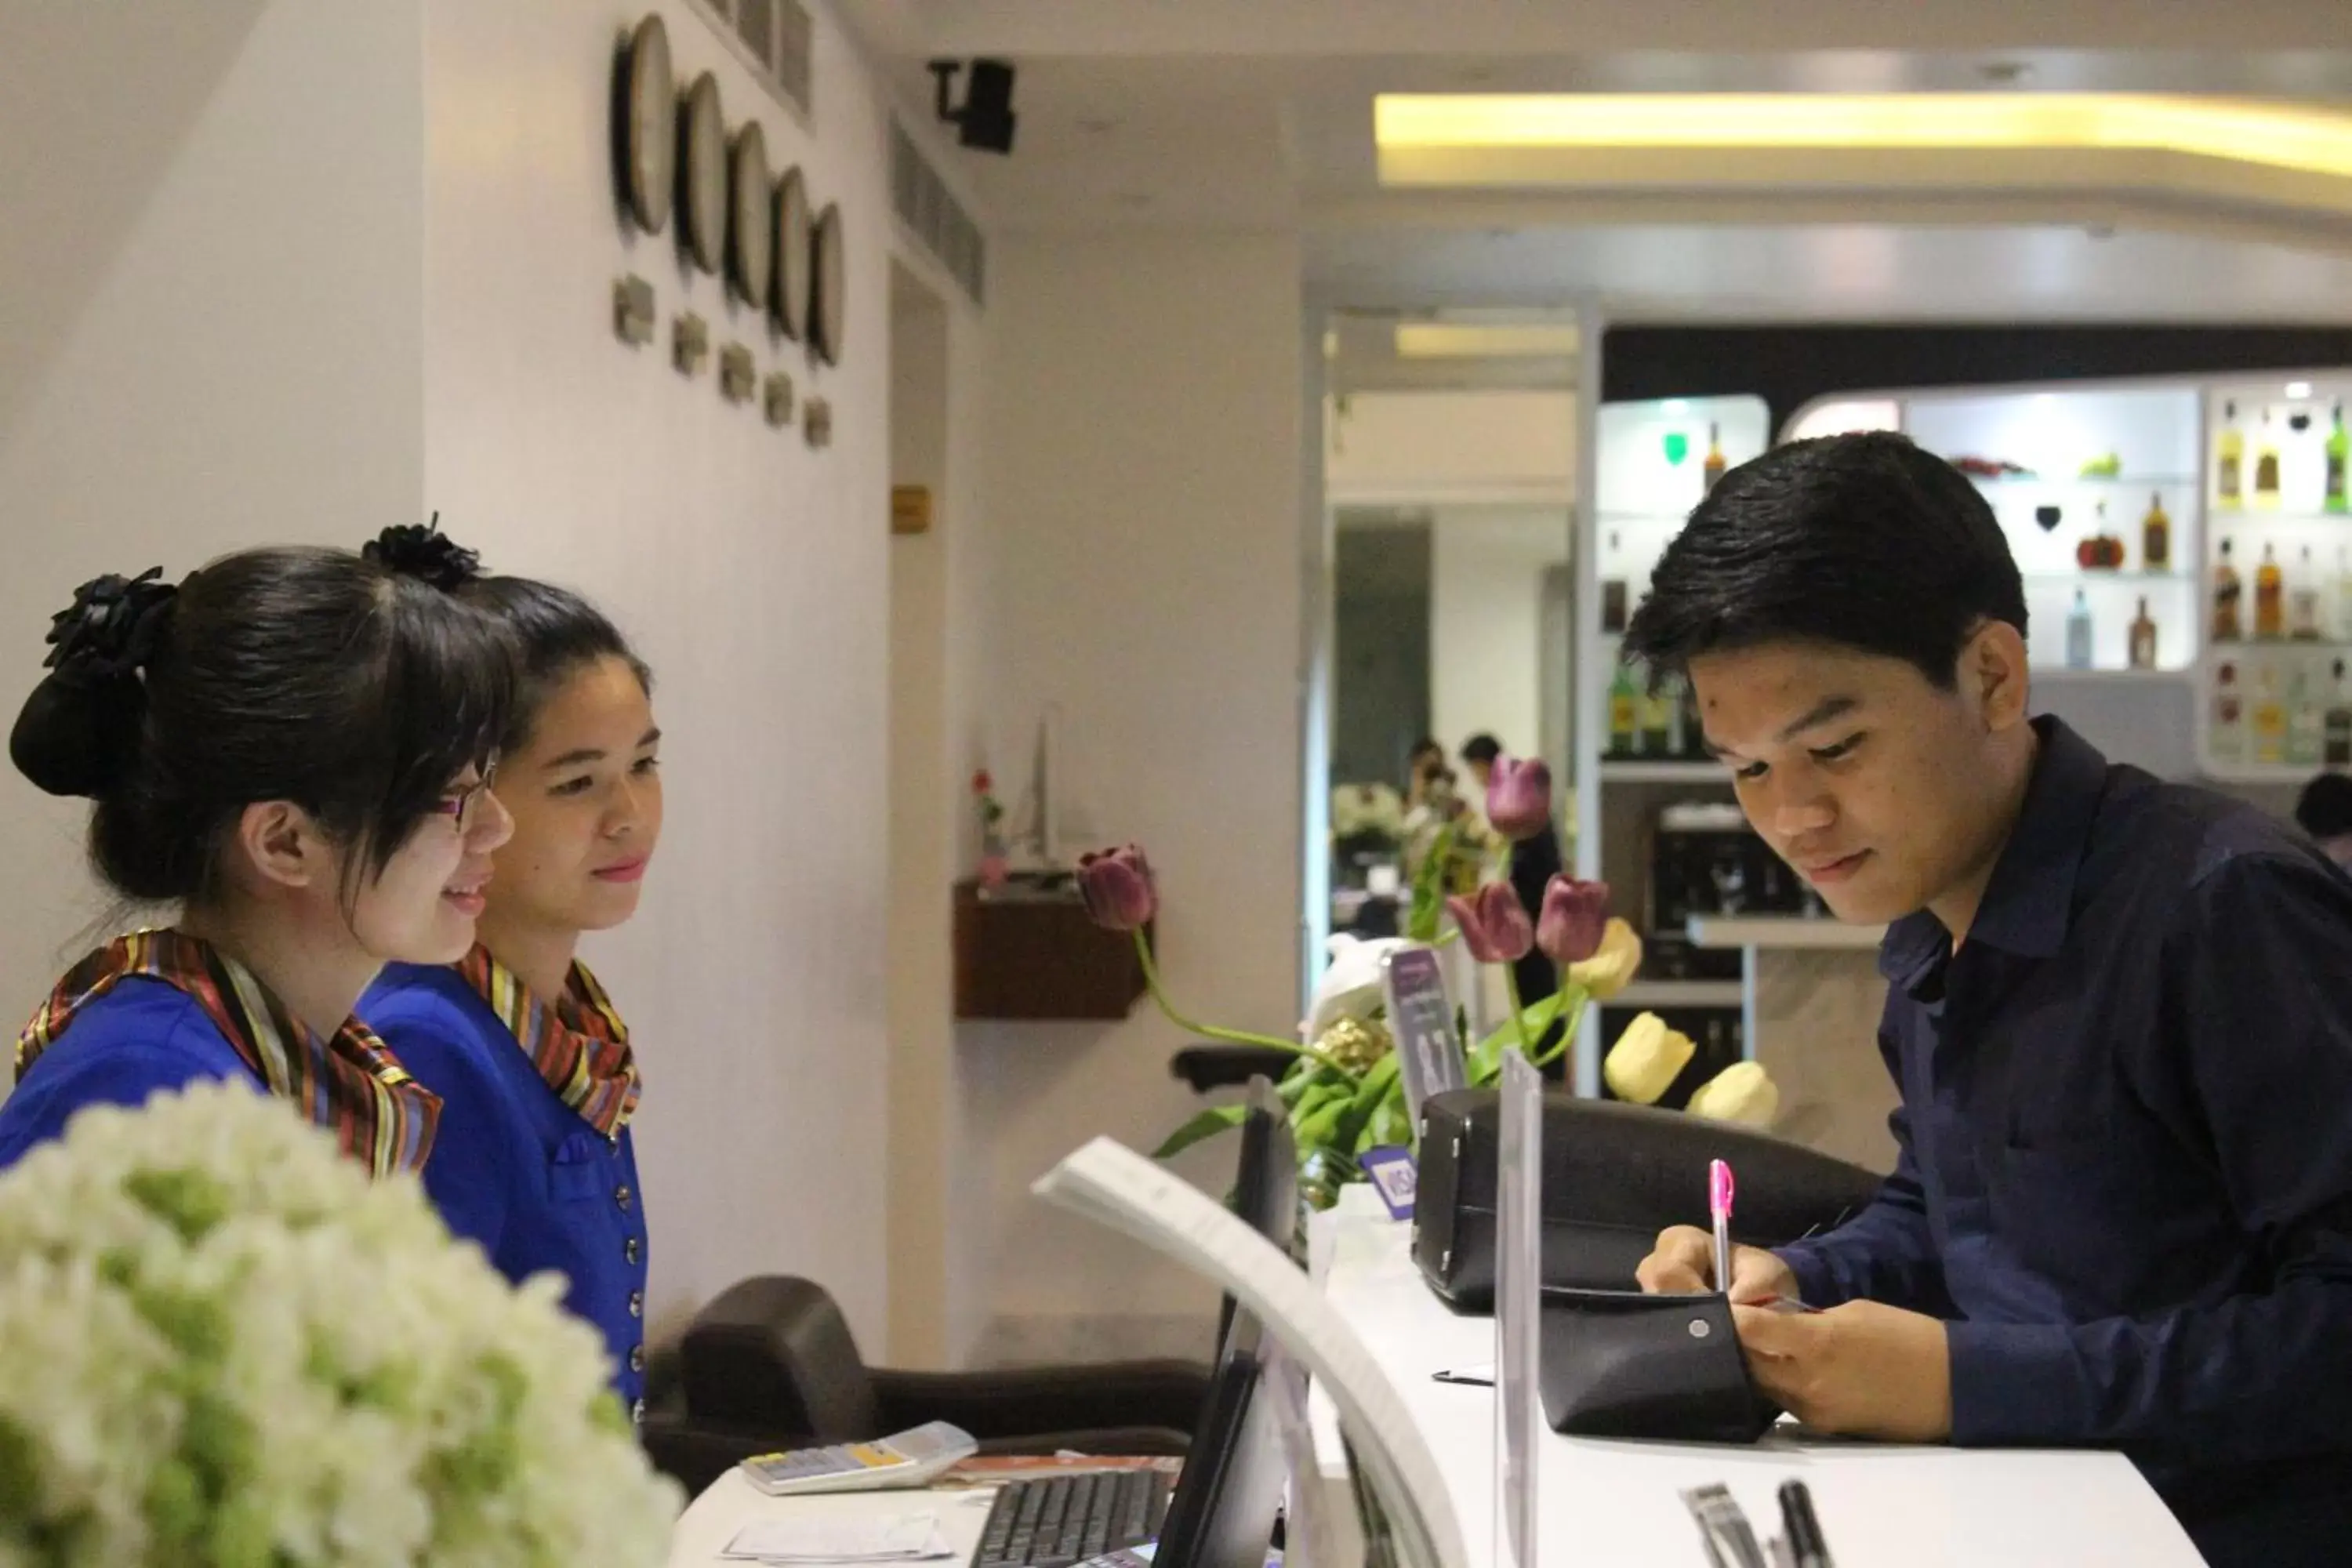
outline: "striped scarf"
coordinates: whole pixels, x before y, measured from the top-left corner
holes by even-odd
[[[124,977],[142,976],[169,984],[195,1001],[249,1068],[273,1094],[291,1101],[314,1124],[333,1133],[344,1153],[363,1163],[376,1178],[422,1168],[431,1150],[442,1102],[408,1074],[379,1037],[353,1018],[323,1041],[297,1020],[247,968],[206,942],[173,929],[134,931],[89,954],[62,977],[19,1037],[15,1065],[18,1080],[68,1027],[82,1007],[110,992]]]
[[[608,1140],[616,1140],[637,1107],[641,1087],[626,1026],[599,983],[585,965],[574,961],[565,993],[550,1008],[512,973],[478,944],[456,967],[460,977],[480,995],[531,1059],[541,1077],[562,1101]]]

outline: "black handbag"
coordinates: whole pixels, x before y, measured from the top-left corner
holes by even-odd
[[[1728,1161],[1737,1179],[1736,1237],[1741,1243],[1769,1247],[1832,1227],[1870,1203],[1883,1179],[1876,1173],[1766,1133],[1683,1113],[1552,1092],[1544,1096],[1542,1140],[1541,1278],[1545,1286],[1599,1290],[1631,1290],[1636,1269],[1668,1225],[1707,1223],[1707,1171],[1713,1158]],[[1423,1105],[1412,1247],[1417,1266],[1435,1295],[1461,1312],[1492,1310],[1500,1100],[1493,1089],[1462,1089],[1434,1095]]]
[[[1773,1426],[1780,1411],[1753,1388],[1727,1298],[1721,1295],[1647,1295],[1637,1292],[1546,1289],[1542,1293],[1538,1384],[1546,1418],[1555,1431],[1579,1436],[1751,1444]]]

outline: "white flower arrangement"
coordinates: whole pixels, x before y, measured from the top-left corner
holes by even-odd
[[[472,1247],[454,1243],[412,1177],[377,1184],[288,1108],[239,1085],[206,1085],[155,1099],[141,1110],[93,1108],[0,1180],[0,1568],[659,1568],[680,1501],[676,1487],[649,1470],[607,1385],[609,1361],[599,1334],[562,1310],[555,1276],[511,1288]]]

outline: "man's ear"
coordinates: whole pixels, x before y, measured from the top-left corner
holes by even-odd
[[[1974,700],[1989,731],[1998,732],[2015,728],[2027,721],[2029,700],[2029,665],[2025,637],[2016,627],[2004,621],[1988,620],[1974,632],[1961,653],[1957,674],[1964,690]]]

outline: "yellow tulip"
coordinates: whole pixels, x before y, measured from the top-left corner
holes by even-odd
[[[1643,954],[1642,940],[1625,919],[1613,917],[1607,921],[1599,947],[1591,957],[1568,967],[1567,982],[1582,987],[1593,1001],[1606,1001],[1624,989],[1638,973]]]
[[[1768,1130],[1777,1115],[1780,1094],[1763,1066],[1756,1061],[1741,1061],[1727,1068],[1694,1093],[1687,1109],[1693,1115]]]
[[[1643,1012],[1629,1024],[1605,1058],[1602,1073],[1611,1091],[1621,1100],[1643,1105],[1654,1104],[1667,1090],[1695,1054],[1695,1043],[1687,1037],[1668,1027],[1654,1013]]]

